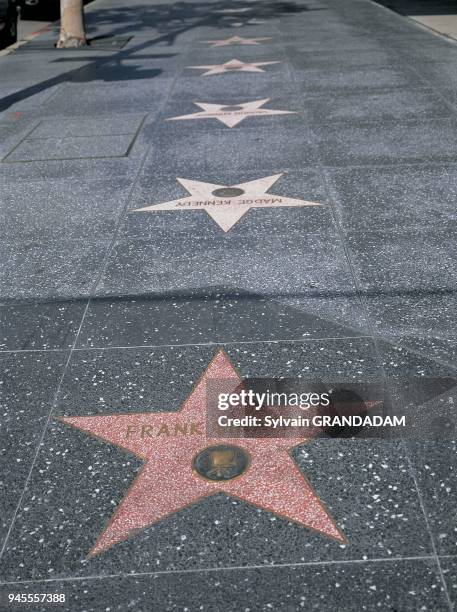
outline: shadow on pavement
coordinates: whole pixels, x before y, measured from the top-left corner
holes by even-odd
[[[158,45],[172,46],[176,41],[177,37],[198,27],[226,28],[239,19],[240,15],[223,14],[227,7],[227,2],[209,3],[205,2],[191,3],[180,2],[173,4],[164,4],[153,7],[146,7],[142,5],[132,5],[127,8],[111,8],[91,11],[87,16],[88,36],[99,26],[112,26],[109,35],[114,38],[134,32],[139,35],[153,27],[159,35],[151,39],[143,39],[137,44],[108,56],[87,58],[89,62],[85,65],[37,83],[0,99],[0,112],[7,110],[10,106],[65,82],[88,82],[99,79],[102,70],[108,81],[117,81],[154,78],[163,73],[161,69],[144,70],[139,66],[121,66],[121,61],[137,59],[136,53]],[[253,4],[248,11],[242,13],[242,19],[270,19],[282,14],[299,13],[310,10],[321,10],[298,5],[294,2],[280,2],[264,1]],[[71,50],[56,50],[56,54],[62,52],[71,54]],[[19,53],[27,53],[27,45],[24,45]],[[77,50],[79,60],[83,51]],[[62,61],[61,55],[54,61]]]

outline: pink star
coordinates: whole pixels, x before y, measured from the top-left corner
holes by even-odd
[[[130,451],[145,462],[143,467],[90,552],[90,556],[96,555],[183,508],[214,494],[223,493],[316,531],[341,543],[346,541],[318,497],[300,471],[291,456],[289,451],[306,440],[299,438],[276,439],[212,438],[206,436],[206,396],[207,382],[212,379],[233,381],[233,390],[240,385],[241,380],[224,351],[219,351],[180,410],[176,412],[142,413],[120,415],[63,417],[60,420],[97,438]],[[212,480],[199,472],[196,460],[205,453],[209,455],[215,447],[219,449],[222,441],[226,450],[221,453],[213,471],[222,470],[236,452],[246,459],[243,471],[235,477],[228,475],[227,479]]]

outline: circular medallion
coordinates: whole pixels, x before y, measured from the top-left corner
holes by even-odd
[[[213,195],[217,197],[226,197],[230,198],[239,196],[244,194],[245,193],[242,189],[234,187],[223,187],[225,188],[220,188],[213,191],[212,194]]]
[[[192,466],[196,473],[201,477],[207,480],[214,481],[227,481],[242,475],[249,468],[250,462],[250,457],[247,451],[237,446],[229,445],[216,445],[205,448],[194,457]]]

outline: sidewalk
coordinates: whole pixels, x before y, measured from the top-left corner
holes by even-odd
[[[457,14],[455,2],[452,0],[441,0],[438,2],[429,3],[422,0],[381,0],[380,3],[386,6],[390,9],[396,11],[402,15],[406,15],[420,24],[443,36],[449,37],[453,39],[457,39]]]
[[[54,50],[57,25],[0,60],[0,298],[2,385],[0,565],[0,610],[22,609],[26,604],[8,603],[8,594],[64,594],[65,602],[33,604],[33,610],[110,611],[295,611],[450,611],[457,600],[456,448],[455,441],[321,439],[298,445],[288,455],[279,443],[248,447],[253,463],[246,475],[219,486],[194,474],[203,442],[198,436],[175,434],[179,408],[187,426],[205,421],[202,385],[211,378],[255,377],[318,378],[327,381],[360,382],[411,377],[454,377],[456,372],[457,190],[457,45],[368,0],[323,0],[174,2],[98,0],[86,8],[90,49]],[[154,432],[165,426],[167,434],[155,447]]]

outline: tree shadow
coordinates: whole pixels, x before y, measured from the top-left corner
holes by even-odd
[[[88,82],[102,78],[111,81],[146,79],[157,77],[163,72],[160,68],[145,69],[141,66],[130,65],[122,65],[122,61],[139,59],[138,53],[159,46],[169,47],[175,45],[180,36],[200,27],[223,29],[241,21],[247,25],[253,20],[267,21],[285,14],[293,14],[311,10],[316,10],[303,5],[298,5],[293,1],[276,2],[269,0],[264,0],[253,3],[232,3],[229,10],[240,8],[241,12],[226,14],[227,3],[222,1],[214,3],[205,2],[164,4],[147,7],[140,5],[91,10],[86,16],[89,39],[92,33],[99,33],[100,28],[109,31],[109,37],[118,37],[127,35],[140,37],[138,43],[105,56],[84,58],[84,50],[55,50],[56,62],[71,61],[88,61],[85,65],[72,69],[6,96],[0,99],[0,113],[15,104],[66,82]],[[25,44],[15,51],[15,55],[30,53]],[[147,36],[152,27],[155,32],[151,39]],[[156,57],[170,57],[165,55]]]

